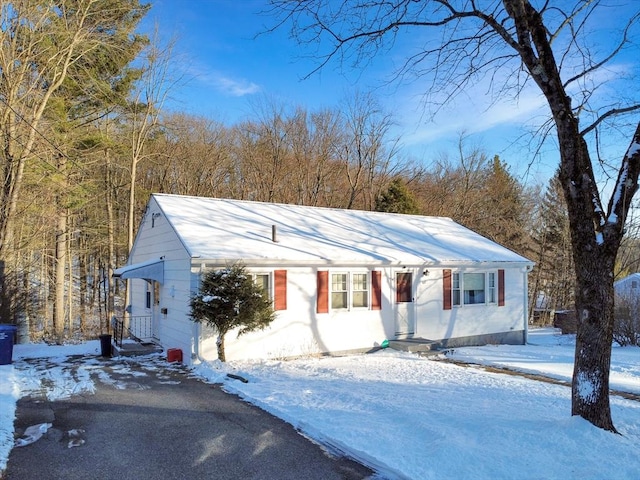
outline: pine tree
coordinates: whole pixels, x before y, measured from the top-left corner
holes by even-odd
[[[521,254],[526,255],[528,247],[528,238],[525,227],[528,214],[522,185],[510,174],[507,164],[496,155],[492,160],[487,162],[484,173],[485,177],[481,198],[483,211],[480,216],[483,227],[481,233],[500,244],[512,249]]]
[[[559,309],[568,309],[573,307],[573,287],[575,283],[575,278],[573,260],[571,252],[571,243],[567,208],[559,178],[557,173],[550,181],[541,203],[539,214],[540,224],[534,235],[536,268],[532,280],[534,298],[539,297],[545,301],[539,307],[549,315]],[[534,300],[532,307],[536,305]]]
[[[407,187],[401,178],[394,178],[386,191],[377,197],[375,204],[375,211],[392,213],[413,214],[420,214],[419,209],[415,198],[413,194]]]
[[[226,361],[225,350],[225,336],[230,330],[238,328],[238,336],[257,330],[265,329],[276,317],[271,302],[263,288],[256,284],[248,273],[243,265],[237,264],[223,269],[209,271],[204,275],[198,292],[191,297],[190,304],[192,321],[199,323],[204,322],[209,326],[215,328],[218,333],[217,345],[218,357],[222,362]]]

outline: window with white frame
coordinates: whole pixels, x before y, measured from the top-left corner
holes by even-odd
[[[488,272],[487,277],[487,303],[492,304],[496,303],[497,301],[496,286],[497,288],[496,281],[496,272]]]
[[[336,309],[344,309],[348,308],[348,273],[333,273],[331,276],[331,308]]]
[[[269,273],[259,272],[251,273],[251,277],[256,285],[260,287],[266,294],[268,299],[273,302],[273,306],[275,310],[287,310],[287,289],[286,270],[281,270],[277,269]]]
[[[331,274],[330,289],[331,309],[366,308],[369,306],[369,274],[365,272],[336,272]]]
[[[457,306],[461,306],[461,302],[460,279],[460,273],[453,273],[452,278],[452,304]]]
[[[145,297],[145,305],[146,309],[151,309],[152,307],[152,282],[148,280],[145,281],[146,286]]]
[[[352,306],[356,308],[364,308],[368,307],[368,273],[352,273]]]
[[[256,274],[252,274],[253,279],[256,285],[262,288],[264,292],[268,295],[269,299],[272,295],[271,290],[270,274],[266,273],[260,273]]]
[[[451,289],[452,297],[452,304],[456,306],[466,305],[493,304],[497,302],[497,293],[496,272],[474,272],[472,273],[453,273]]]

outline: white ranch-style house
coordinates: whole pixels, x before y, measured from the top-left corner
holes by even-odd
[[[395,214],[161,194],[154,194],[150,198],[126,266],[117,269],[115,276],[131,280],[130,314],[132,330],[146,318],[149,332],[136,335],[153,339],[166,349],[180,349],[187,364],[199,359],[216,359],[216,332],[189,319],[189,298],[198,288],[202,272],[241,262],[272,297],[277,319],[266,329],[238,337],[231,331],[225,338],[227,360],[295,357],[302,355],[366,351],[393,339],[426,339],[440,341],[445,347],[494,343],[524,344],[527,336],[527,276],[534,263],[447,218]]]

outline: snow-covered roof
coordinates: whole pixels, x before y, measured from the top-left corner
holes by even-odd
[[[172,226],[190,255],[205,260],[226,260],[299,262],[309,264],[328,263],[342,264],[399,264],[418,265],[443,263],[496,262],[512,262],[532,264],[529,260],[444,217],[432,217],[258,202],[161,194],[153,194],[153,199]],[[276,242],[272,241],[273,225],[276,231]]]

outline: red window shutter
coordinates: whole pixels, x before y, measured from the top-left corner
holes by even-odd
[[[452,271],[449,269],[445,269],[443,272],[443,310],[452,310]]]
[[[504,269],[499,269],[498,272],[498,306],[504,306],[505,304],[505,287],[504,283],[505,277],[505,273]]]
[[[317,313],[329,313],[329,271],[317,271]]]
[[[287,270],[274,270],[274,310],[287,310]]]
[[[371,287],[372,291],[371,308],[373,310],[381,310],[381,305],[382,295],[381,288],[381,271],[371,271]]]

